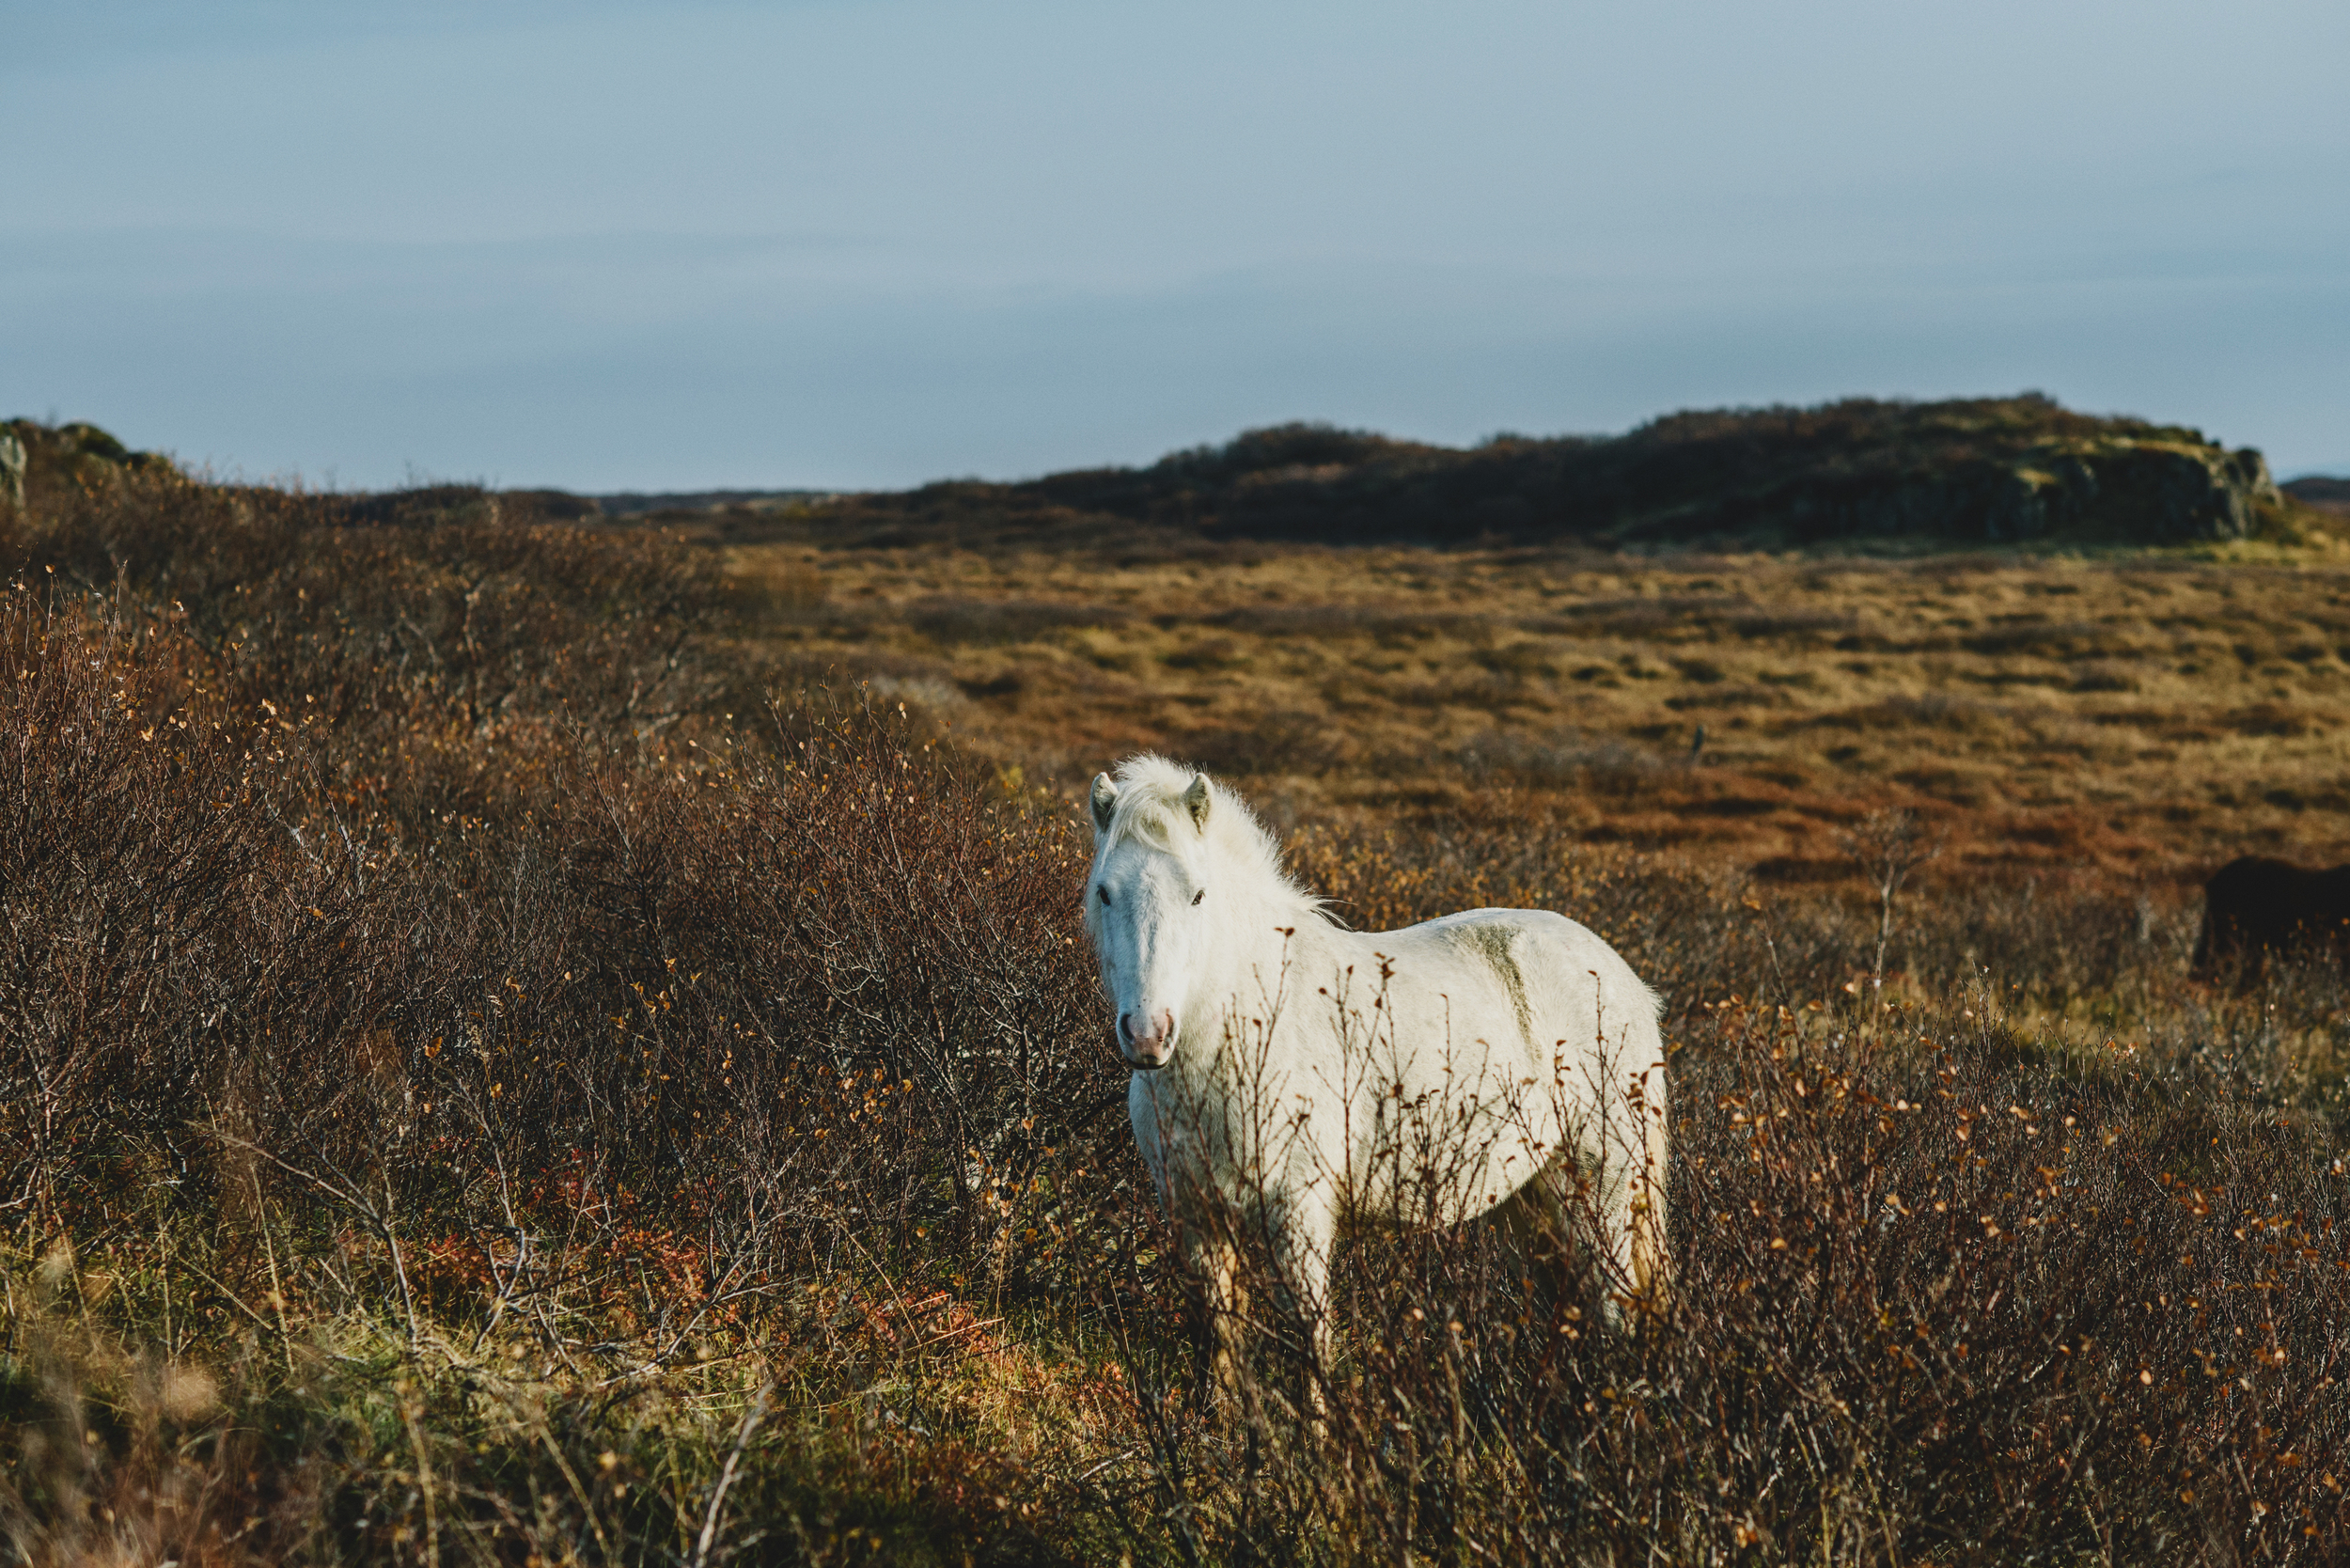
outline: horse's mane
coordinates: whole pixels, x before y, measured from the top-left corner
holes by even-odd
[[[1223,866],[1255,881],[1262,897],[1303,917],[1330,921],[1324,901],[1302,888],[1284,870],[1279,844],[1241,797],[1210,777],[1211,808],[1202,839]],[[1098,837],[1097,857],[1130,836],[1167,850],[1174,847],[1177,823],[1190,825],[1182,796],[1200,774],[1147,752],[1125,760],[1114,775],[1120,789],[1109,826]]]

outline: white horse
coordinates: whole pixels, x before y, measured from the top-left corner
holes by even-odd
[[[1237,1236],[1262,1243],[1322,1365],[1332,1248],[1342,1229],[1365,1221],[1453,1225],[1504,1206],[1510,1228],[1564,1238],[1570,1227],[1596,1245],[1607,1320],[1620,1325],[1624,1306],[1661,1307],[1667,1284],[1665,1199],[1668,1121],[1657,999],[1613,949],[1587,928],[1552,912],[1480,908],[1381,934],[1345,931],[1281,870],[1278,846],[1240,799],[1202,776],[1146,755],[1093,780],[1089,804],[1097,839],[1084,904],[1121,1057],[1135,1069],[1128,1102],[1136,1142],[1210,1294],[1220,1378],[1232,1380],[1232,1321],[1246,1309],[1234,1275]]]

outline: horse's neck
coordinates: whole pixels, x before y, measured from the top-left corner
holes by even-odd
[[[1238,1008],[1240,1019],[1264,1018],[1267,1007],[1294,1008],[1301,990],[1309,997],[1317,986],[1328,986],[1339,968],[1339,933],[1319,916],[1285,901],[1254,898],[1228,910],[1218,928],[1220,937],[1196,976],[1190,1004],[1194,1011],[1221,1015]]]
[[[1178,1049],[1167,1070],[1143,1078],[1136,1113],[1161,1116],[1173,1132],[1169,1158],[1201,1162],[1200,1171],[1238,1203],[1264,1198],[1279,1171],[1289,1171],[1306,1131],[1292,1116],[1300,1093],[1310,1099],[1346,1079],[1326,1058],[1330,1031],[1318,1027],[1329,1005],[1320,991],[1339,987],[1343,966],[1356,958],[1344,934],[1316,914],[1289,901],[1257,900],[1226,907],[1219,940],[1195,978],[1189,1014],[1206,1026]],[[1344,1161],[1317,1155],[1303,1168],[1326,1171]],[[1325,1132],[1338,1123],[1326,1118],[1316,1125]]]

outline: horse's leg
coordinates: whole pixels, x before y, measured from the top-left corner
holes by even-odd
[[[1630,1260],[1635,1224],[1633,1195],[1635,1185],[1627,1171],[1610,1170],[1586,1201],[1586,1225],[1604,1261],[1600,1294],[1601,1318],[1609,1332],[1621,1334],[1628,1330],[1627,1309],[1637,1305],[1637,1288]]]
[[[1205,1277],[1212,1302],[1211,1315],[1214,1380],[1217,1390],[1228,1402],[1245,1399],[1244,1343],[1249,1299],[1239,1251],[1228,1238],[1219,1238],[1209,1249]]]
[[[1185,1231],[1187,1260],[1194,1283],[1194,1305],[1199,1352],[1196,1368],[1196,1396],[1203,1405],[1215,1398],[1237,1403],[1243,1397],[1242,1337],[1249,1301],[1237,1248],[1224,1225],[1210,1222]]]
[[[1292,1314],[1301,1333],[1306,1356],[1304,1402],[1312,1435],[1318,1440],[1325,1434],[1327,1410],[1325,1385],[1331,1366],[1330,1348],[1329,1280],[1338,1219],[1329,1195],[1317,1191],[1291,1206],[1274,1232],[1275,1261]]]
[[[1634,1078],[1622,1101],[1603,1108],[1594,1134],[1600,1143],[1586,1153],[1596,1178],[1580,1192],[1575,1206],[1605,1259],[1604,1318],[1611,1331],[1628,1328],[1627,1310],[1641,1324],[1664,1310],[1669,1285],[1666,1208],[1668,1130],[1662,1071],[1660,1066]]]
[[[1526,1290],[1525,1315],[1528,1332],[1540,1341],[1563,1328],[1561,1318],[1572,1287],[1574,1256],[1572,1222],[1565,1190],[1574,1181],[1572,1168],[1563,1162],[1552,1162],[1479,1220],[1492,1229],[1508,1249]]]
[[[1631,1184],[1629,1251],[1635,1297],[1645,1316],[1663,1313],[1669,1304],[1671,1281],[1667,1220],[1667,1179],[1669,1147],[1669,1128],[1660,1073],[1652,1075],[1655,1081],[1636,1097],[1634,1107],[1641,1120],[1641,1168]]]
[[[1557,1293],[1550,1303],[1552,1331],[1563,1329],[1568,1296],[1589,1273],[1595,1276],[1600,1321],[1611,1333],[1626,1328],[1625,1308],[1639,1306],[1646,1298],[1645,1281],[1661,1254],[1661,1204],[1653,1231],[1645,1216],[1652,1188],[1644,1180],[1644,1128],[1621,1109],[1599,1127],[1585,1129],[1577,1154],[1558,1156],[1502,1208],[1512,1209],[1510,1235],[1528,1234],[1537,1261],[1551,1264],[1547,1272]]]

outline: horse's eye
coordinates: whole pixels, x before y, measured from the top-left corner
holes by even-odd
[[[1191,903],[1194,905],[1199,904],[1204,900],[1204,888],[1196,892]]]
[[[1096,887],[1100,902],[1106,906],[1111,902],[1110,895],[1105,886],[1101,886]]]

